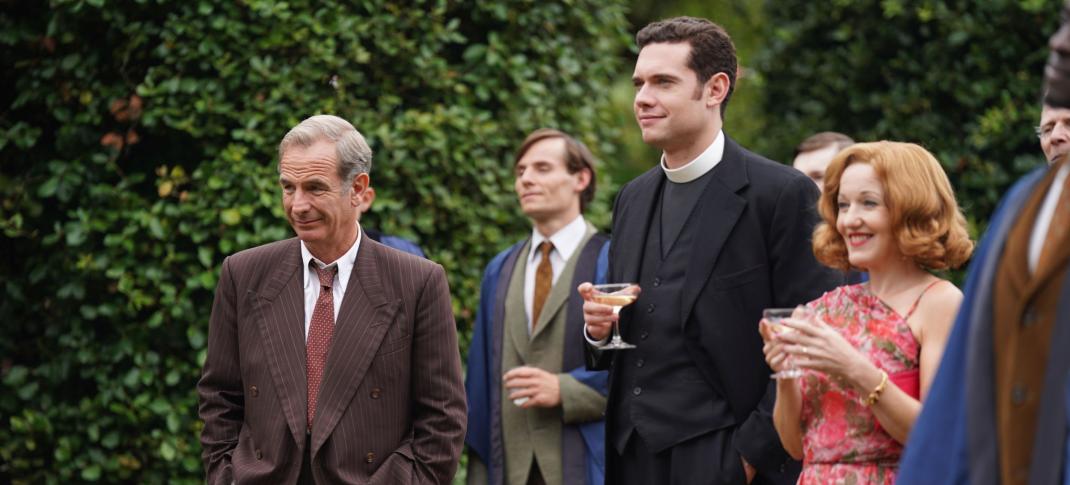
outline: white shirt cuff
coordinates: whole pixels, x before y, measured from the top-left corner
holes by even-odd
[[[586,325],[584,325],[583,330],[583,335],[586,341],[592,346],[598,349],[602,348],[607,344],[609,340],[608,336],[600,340],[595,340],[590,336],[586,330]]]

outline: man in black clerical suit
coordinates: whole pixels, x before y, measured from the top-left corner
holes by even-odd
[[[628,350],[602,350],[613,318],[610,307],[591,301],[592,287],[581,284],[591,368],[610,368],[610,393],[607,405],[607,484],[795,483],[799,467],[783,450],[771,419],[775,387],[763,357],[758,325],[763,307],[789,307],[808,302],[842,282],[842,277],[816,263],[809,240],[817,218],[815,207],[818,191],[811,179],[791,167],[767,160],[742,148],[722,131],[724,110],[735,84],[737,61],[730,37],[720,26],[703,19],[680,17],[650,24],[636,35],[639,53],[632,79],[636,90],[634,108],[644,141],[664,151],[659,165],[623,186],[615,202],[608,282],[632,282],[642,287],[638,300],[619,314],[624,339],[638,347]]]

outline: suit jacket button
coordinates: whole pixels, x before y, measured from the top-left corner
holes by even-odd
[[[641,388],[639,387],[635,387],[633,390],[633,395],[635,396],[639,396],[642,392]]]
[[[381,395],[381,389],[377,388],[373,388],[370,393],[370,397],[373,399],[379,399]]]
[[[258,449],[256,450],[255,451],[255,458],[258,460],[262,460],[263,456],[262,451]]]
[[[368,454],[367,452],[365,459],[366,463],[373,463],[373,462],[375,458],[375,454],[371,452],[369,452]]]
[[[1037,323],[1038,318],[1034,306],[1028,306],[1025,311],[1022,318],[1022,325],[1025,327],[1031,327]]]
[[[250,393],[253,398],[258,397],[259,391],[257,386],[256,385],[252,385],[251,387],[250,385]]]
[[[654,304],[649,304],[647,308],[647,313],[653,313],[653,312],[655,309],[656,308]]]
[[[1015,405],[1020,405],[1026,402],[1028,395],[1028,390],[1025,386],[1021,384],[1017,384],[1012,388],[1011,397],[1012,403]]]

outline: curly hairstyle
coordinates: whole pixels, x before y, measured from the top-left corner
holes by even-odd
[[[911,143],[880,141],[852,145],[836,155],[827,168],[823,193],[817,206],[823,221],[815,229],[813,239],[813,252],[818,261],[827,266],[842,270],[856,269],[850,265],[845,241],[836,229],[840,181],[845,170],[850,164],[863,163],[871,165],[881,183],[884,194],[884,202],[890,214],[892,232],[900,252],[924,269],[940,270],[959,267],[969,259],[975,245],[969,238],[965,219],[956,201],[950,182],[936,158],[921,146]]]

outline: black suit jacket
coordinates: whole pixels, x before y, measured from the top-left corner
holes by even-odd
[[[791,460],[781,445],[771,420],[776,388],[762,351],[763,343],[757,328],[764,307],[790,307],[808,302],[842,283],[843,276],[817,263],[812,252],[811,235],[818,218],[815,206],[819,194],[812,181],[796,170],[751,153],[727,137],[722,161],[717,165],[689,223],[702,225],[693,243],[681,301],[681,322],[686,336],[685,348],[711,386],[728,400],[736,425],[734,443],[736,450],[760,472],[776,477]],[[608,281],[637,281],[659,187],[666,175],[657,166],[623,186],[615,201]],[[615,353],[592,350],[589,355],[592,368],[609,368]],[[626,307],[621,313],[622,329],[627,330],[634,307]],[[615,387],[614,375],[611,371],[610,386]]]

